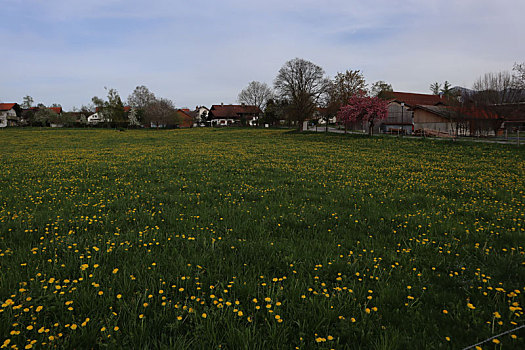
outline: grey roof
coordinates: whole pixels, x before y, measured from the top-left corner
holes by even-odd
[[[443,106],[425,105],[418,105],[413,108],[414,110],[419,108],[420,109],[425,110],[429,112],[445,118],[450,119],[452,118],[453,111],[452,111],[448,108]]]

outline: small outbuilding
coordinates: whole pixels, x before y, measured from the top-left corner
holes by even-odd
[[[16,126],[20,119],[22,111],[20,107],[17,103],[0,103],[0,128],[11,126]]]

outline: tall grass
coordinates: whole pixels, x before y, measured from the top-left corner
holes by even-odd
[[[0,344],[22,348],[49,346],[61,348],[110,347],[143,348],[367,348],[378,349],[461,348],[522,324],[525,283],[524,217],[525,209],[525,151],[506,145],[459,144],[418,140],[291,134],[278,130],[204,129],[162,131],[64,130],[8,130],[0,132]],[[525,347],[524,334],[518,332],[497,340],[507,348]]]

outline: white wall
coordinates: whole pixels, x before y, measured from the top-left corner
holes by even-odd
[[[0,127],[7,127],[8,123],[8,117],[16,117],[16,111],[13,109],[11,109],[7,111],[1,111],[0,114]]]
[[[2,111],[1,113],[0,111],[0,127],[5,128],[3,127],[7,127],[7,113]]]

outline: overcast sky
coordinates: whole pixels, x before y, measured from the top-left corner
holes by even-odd
[[[347,69],[362,70],[368,83],[384,79],[398,91],[428,93],[431,82],[448,80],[454,85],[471,87],[475,79],[484,73],[511,70],[514,62],[525,62],[524,0],[269,0],[261,1],[239,0],[77,0],[0,0],[3,17],[0,26],[1,57],[0,102],[22,102],[23,95],[31,95],[37,103],[60,103],[66,109],[90,103],[92,96],[106,97],[104,87],[116,88],[124,101],[137,85],[145,85],[158,96],[172,99],[178,107],[236,102],[238,92],[251,81],[256,80],[272,85],[279,68],[288,60],[299,57],[323,67],[329,77]]]

